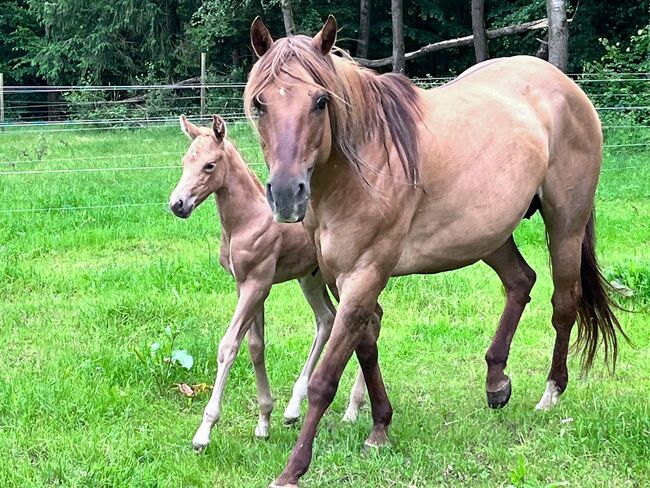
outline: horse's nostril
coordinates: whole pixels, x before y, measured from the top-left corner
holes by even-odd
[[[306,197],[307,189],[306,191],[306,186],[305,184],[301,182],[298,186],[298,190],[296,195],[299,200],[301,200]]]
[[[272,187],[271,183],[267,183],[266,187],[267,191],[267,198],[270,203],[273,203],[274,199],[272,191]]]
[[[181,210],[183,207],[183,201],[181,200],[177,200],[172,206],[172,210],[177,211]]]

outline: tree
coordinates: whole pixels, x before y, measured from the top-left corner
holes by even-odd
[[[291,0],[280,0],[280,5],[282,12],[283,20],[285,29],[285,33],[287,37],[295,35],[296,31],[293,15]]]
[[[471,5],[472,29],[474,50],[475,52],[476,62],[479,63],[489,58],[488,51],[486,29],[485,25],[484,4],[484,0],[472,0]]]
[[[392,32],[393,67],[392,71],[396,73],[404,73],[405,65],[405,60],[404,56],[405,52],[403,22],[403,9],[402,0],[391,0]]]
[[[360,0],[360,7],[359,15],[360,19],[359,24],[359,32],[358,43],[356,53],[357,57],[366,58],[368,55],[368,49],[370,26],[370,11],[371,7],[370,0]]]
[[[548,47],[548,61],[566,73],[568,58],[568,24],[566,10],[566,0],[547,0],[547,16],[549,24]]]

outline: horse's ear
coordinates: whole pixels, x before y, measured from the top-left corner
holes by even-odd
[[[257,16],[251,26],[251,43],[254,51],[258,57],[262,57],[271,47],[273,43],[273,40],[269,31],[263,22],[260,16]]]
[[[337,23],[335,18],[333,15],[329,15],[321,31],[313,38],[312,43],[315,49],[323,55],[327,55],[335,43],[337,34]]]
[[[222,142],[225,138],[227,134],[227,131],[225,122],[221,116],[214,114],[213,117],[213,122],[212,126],[213,132],[218,142]]]
[[[181,129],[186,135],[190,140],[194,140],[201,133],[200,128],[196,126],[189,121],[185,115],[180,115],[179,120]]]

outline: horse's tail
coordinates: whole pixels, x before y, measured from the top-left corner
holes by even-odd
[[[595,219],[593,210],[586,227],[582,245],[581,270],[580,269],[581,278],[582,296],[578,303],[578,337],[576,343],[576,347],[581,350],[583,371],[587,371],[592,365],[599,343],[603,342],[605,361],[608,365],[611,358],[612,371],[615,367],[618,351],[618,342],[617,333],[621,335],[625,340],[630,342],[613,312],[613,308],[620,308],[612,299],[610,295],[613,289],[602,273],[598,263],[595,251]]]

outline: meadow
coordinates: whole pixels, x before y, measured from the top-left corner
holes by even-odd
[[[282,413],[309,348],[314,328],[313,318],[295,282],[276,286],[267,302],[267,362],[275,404],[269,441],[254,440],[257,411],[253,371],[244,345],[232,370],[223,405],[223,418],[213,431],[211,447],[198,456],[189,444],[208,398],[207,391],[188,399],[173,384],[212,384],[215,375],[217,346],[236,304],[234,282],[218,264],[219,227],[212,198],[185,221],[175,218],[164,205],[180,174],[179,163],[188,142],[176,126],[126,130],[11,129],[0,133],[0,284],[0,487],[264,487],[280,473],[297,436],[297,428],[283,426]],[[395,413],[390,435],[393,445],[377,453],[360,453],[371,423],[367,405],[356,425],[340,423],[357,364],[347,368],[337,396],[322,422],[310,471],[303,479],[304,487],[571,486],[650,486],[650,146],[607,147],[597,199],[598,253],[606,275],[633,296],[620,299],[632,311],[618,314],[634,345],[622,344],[617,370],[611,374],[599,360],[589,376],[581,376],[577,357],[571,358],[569,387],[557,408],[544,414],[533,410],[545,387],[554,336],[550,321],[551,286],[543,225],[538,214],[518,227],[515,239],[539,278],[514,340],[507,371],[514,382],[509,406],[496,412],[485,406],[485,355],[505,300],[498,277],[483,263],[443,275],[394,278],[380,298],[385,312],[379,347],[383,373]],[[148,356],[151,343],[166,341],[167,327],[176,335],[175,346],[191,354],[195,362],[189,370],[176,366],[154,373],[139,361],[135,349]],[[230,126],[230,133],[248,162],[264,177],[263,160],[247,125]],[[648,140],[647,127],[607,132],[607,143]]]

